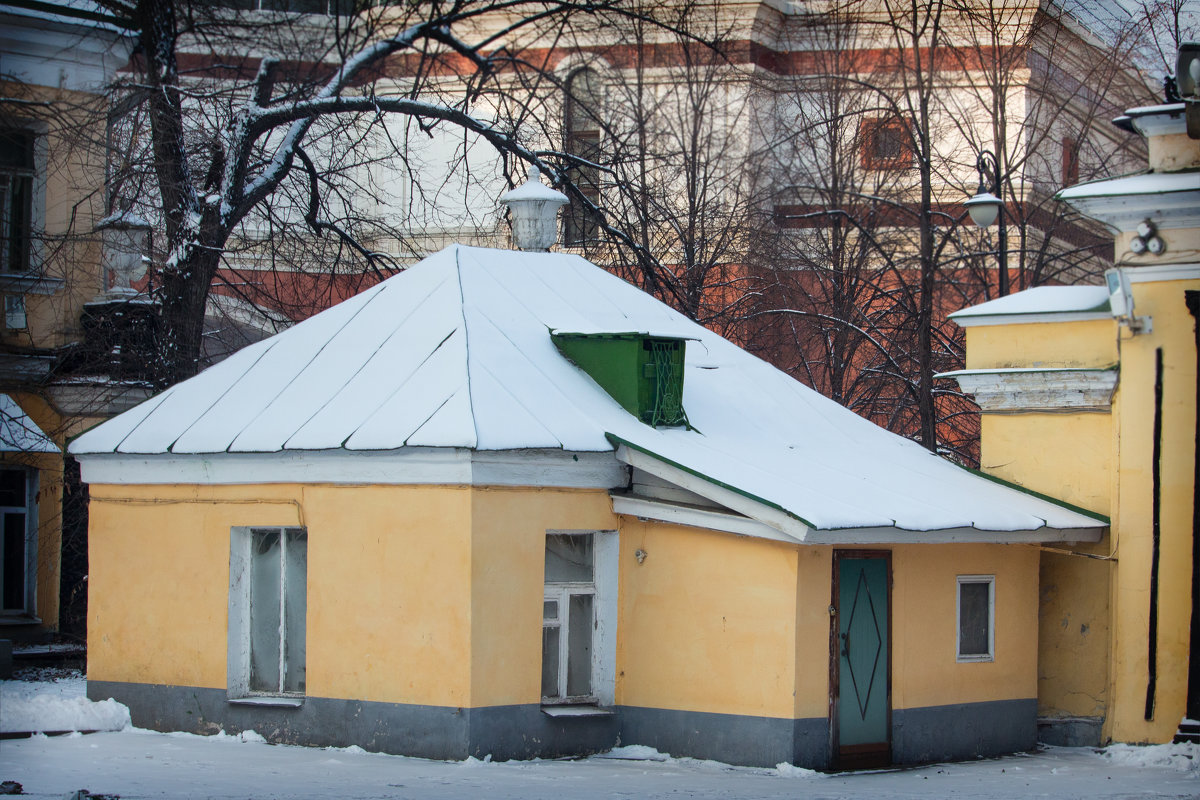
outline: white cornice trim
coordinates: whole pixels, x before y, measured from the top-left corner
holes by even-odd
[[[953,321],[962,328],[966,328],[978,326],[990,326],[1043,323],[1059,323],[1081,321],[1106,320],[1112,320],[1111,312],[1050,312],[1019,314],[970,315],[952,316]]]
[[[810,529],[799,519],[781,510],[674,466],[650,455],[621,444],[616,451],[617,460],[662,479],[757,521],[786,535],[792,541],[803,542]]]
[[[943,373],[936,377],[955,379],[965,393],[972,394],[983,413],[1008,413],[1062,411],[1109,411],[1118,379],[1117,369],[1043,368],[1001,369],[965,370]]]
[[[628,468],[617,460],[612,452],[572,452],[543,450],[475,451],[459,448],[408,448],[390,451],[288,451],[272,453],[162,454],[78,454],[83,479],[86,483],[129,485],[235,485],[281,483],[322,483],[362,485],[473,485],[611,489],[628,485]]]
[[[1191,263],[1187,264],[1167,264],[1151,266],[1134,266],[1124,269],[1123,273],[1128,279],[1130,283],[1162,282],[1180,280],[1200,280],[1200,263]]]
[[[1072,529],[1057,529],[1045,527],[1030,531],[989,531],[972,528],[954,528],[926,531],[914,531],[891,528],[857,528],[812,530],[805,544],[822,545],[927,544],[975,543],[1020,544],[1083,542],[1093,543],[1100,540],[1107,526],[1101,526],[1096,528]]]
[[[795,544],[816,545],[942,544],[961,543],[1032,543],[1095,542],[1102,537],[1104,527],[1085,529],[1054,529],[1045,527],[1031,531],[990,531],[963,527],[926,531],[918,531],[879,527],[848,528],[824,530],[810,529],[803,540],[799,541],[769,526],[739,514],[662,501],[630,494],[612,493],[614,512],[639,518]]]
[[[797,543],[797,539],[761,522],[731,511],[706,508],[624,493],[613,492],[612,497],[614,513],[656,521],[790,543]]]

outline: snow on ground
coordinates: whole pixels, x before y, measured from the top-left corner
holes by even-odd
[[[268,745],[258,734],[204,736],[156,733],[128,727],[126,709],[115,715],[106,703],[91,704],[83,697],[84,681],[80,677],[51,681],[0,681],[0,723],[7,731],[20,719],[42,729],[92,728],[101,718],[121,731],[0,740],[0,781],[18,781],[30,797],[57,798],[81,788],[130,800],[161,797],[248,798],[336,798],[348,800],[382,800],[386,798],[462,798],[496,800],[635,798],[869,798],[883,800],[960,796],[996,800],[1036,797],[1073,798],[1194,798],[1200,795],[1200,747],[1191,744],[1148,747],[1113,746],[1100,751],[1084,748],[1050,748],[1035,754],[911,769],[827,775],[782,764],[773,770],[733,767],[715,762],[672,758],[645,746],[626,746],[588,759],[492,763],[486,760],[443,762],[368,753],[359,748],[323,749]],[[74,725],[62,726],[73,715]]]

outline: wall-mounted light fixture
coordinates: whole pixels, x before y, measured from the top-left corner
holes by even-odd
[[[1133,335],[1152,332],[1152,319],[1148,316],[1139,317],[1134,315],[1134,299],[1128,277],[1121,268],[1112,268],[1105,271],[1105,277],[1108,290],[1110,307],[1112,315],[1119,323],[1127,326]]]

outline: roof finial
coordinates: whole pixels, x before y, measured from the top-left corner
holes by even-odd
[[[527,183],[502,195],[499,202],[508,206],[510,212],[514,246],[518,249],[528,251],[548,251],[557,239],[556,215],[559,207],[569,202],[565,195],[544,185],[540,178],[540,170],[537,165],[530,165]]]

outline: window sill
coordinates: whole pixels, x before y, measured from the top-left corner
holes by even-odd
[[[541,712],[551,717],[600,717],[611,716],[615,713],[611,710],[593,705],[542,705]]]
[[[228,702],[233,705],[239,705],[265,707],[298,708],[302,707],[304,701],[303,698],[289,697],[265,696],[246,696],[248,697],[229,698]]]
[[[45,276],[30,272],[22,273],[5,273],[0,276],[0,291],[12,293],[47,295],[53,294],[65,285],[65,279]]]
[[[0,625],[7,626],[36,626],[42,624],[41,619],[36,616],[21,612],[0,612]]]

